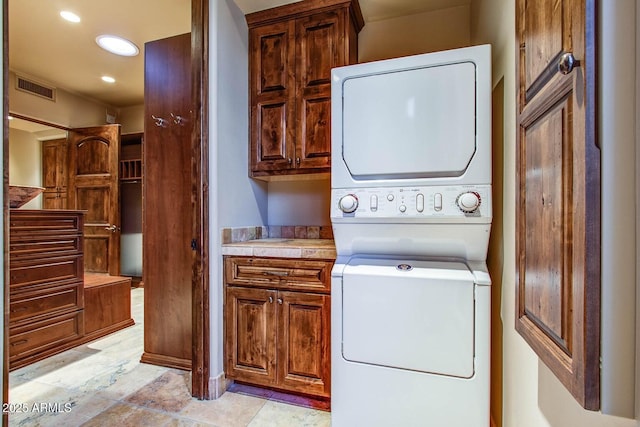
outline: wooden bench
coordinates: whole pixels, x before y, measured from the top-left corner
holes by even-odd
[[[127,277],[90,273],[84,273],[84,333],[83,341],[87,342],[114,332],[132,325],[135,323],[131,316],[131,278]]]

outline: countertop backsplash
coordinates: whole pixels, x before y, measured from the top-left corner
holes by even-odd
[[[234,243],[257,239],[270,238],[307,239],[333,239],[333,232],[331,226],[258,226],[254,227],[244,227],[222,228],[222,244]]]

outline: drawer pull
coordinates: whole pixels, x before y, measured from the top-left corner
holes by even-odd
[[[11,346],[18,346],[24,344],[28,342],[28,340],[24,339],[22,340],[16,341],[11,343]]]
[[[265,275],[278,276],[282,277],[283,276],[288,276],[289,274],[289,272],[283,271],[266,271],[262,273]]]

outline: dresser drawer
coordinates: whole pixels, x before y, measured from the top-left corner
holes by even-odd
[[[82,283],[77,283],[73,285],[69,285],[18,293],[17,291],[11,295],[10,303],[9,322],[14,323],[23,320],[45,316],[55,312],[66,311],[77,311],[83,308],[83,300]]]
[[[83,215],[78,211],[73,211],[33,210],[10,210],[9,216],[11,233],[18,235],[49,235],[72,234],[82,234],[83,230]]]
[[[83,319],[83,311],[66,314],[38,322],[34,322],[29,325],[14,327],[10,327],[9,350],[10,362],[36,354],[56,347],[75,340],[83,336],[84,332]]]
[[[83,250],[83,239],[81,235],[38,236],[18,236],[10,235],[10,261],[15,261],[29,259],[40,259],[45,257],[80,254]]]
[[[277,289],[301,290],[314,292],[329,293],[331,285],[330,277],[333,261],[286,258],[235,257],[229,256],[225,258],[225,280],[228,285],[259,287]]]
[[[10,288],[12,292],[19,288],[30,286],[33,287],[49,286],[57,284],[69,283],[83,280],[83,257],[80,255],[72,256],[47,258],[36,261],[20,261],[10,262]]]

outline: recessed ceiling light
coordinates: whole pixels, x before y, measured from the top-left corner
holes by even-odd
[[[70,22],[77,23],[81,21],[80,17],[74,13],[69,11],[60,11],[60,16],[64,19]]]
[[[101,35],[96,38],[97,44],[104,49],[112,53],[123,56],[136,56],[139,52],[138,47],[130,41],[120,37],[111,35]]]
[[[106,76],[102,76],[101,78],[104,82],[111,83],[115,83],[115,78],[108,76],[104,75]]]

